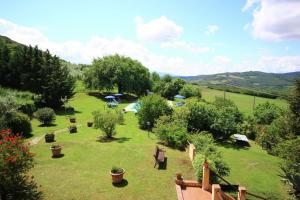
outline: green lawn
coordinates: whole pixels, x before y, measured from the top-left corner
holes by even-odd
[[[226,92],[225,97],[226,98],[232,100],[244,114],[252,114],[253,110],[254,97],[253,96],[241,94]],[[215,99],[215,97],[224,97],[224,92],[222,91],[211,89],[205,87],[201,87],[202,96],[206,101],[213,102]],[[285,100],[277,99],[271,99],[259,97],[255,97],[255,105],[268,101],[276,104],[284,109],[288,106],[287,102]]]
[[[55,159],[51,158],[50,144],[46,144],[43,139],[36,145],[31,148],[35,155],[35,166],[30,173],[34,175],[37,183],[41,185],[46,199],[62,199],[66,200],[71,199],[99,199],[150,200],[162,199],[167,200],[176,199],[176,193],[174,183],[174,177],[176,172],[182,172],[185,179],[194,179],[194,171],[189,160],[187,152],[183,152],[164,147],[167,151],[167,170],[158,170],[153,168],[154,163],[152,155],[157,141],[153,135],[148,139],[147,132],[138,129],[137,118],[132,112],[125,115],[125,125],[117,125],[117,140],[106,143],[97,142],[96,138],[100,135],[100,131],[86,126],[86,122],[92,118],[92,111],[105,108],[105,103],[95,97],[86,95],[85,93],[77,93],[69,104],[75,108],[76,112],[77,124],[80,125],[76,134],[70,134],[66,132],[56,134],[57,143],[63,145],[63,151],[64,157]],[[271,156],[262,151],[258,146],[253,145],[249,150],[243,150],[231,148],[220,147],[223,153],[224,158],[231,168],[231,175],[227,178],[234,183],[241,183],[251,192],[259,194],[267,197],[272,196],[279,196],[284,198],[284,187],[280,182],[278,165],[279,159]],[[47,132],[66,128],[69,124],[67,115],[58,115],[54,126],[50,127],[40,127],[36,120],[33,121],[33,136],[30,140]],[[109,171],[112,166],[120,166],[126,169],[125,179],[129,182],[125,187],[116,187],[112,185]],[[119,107],[125,107],[127,104],[123,104]]]

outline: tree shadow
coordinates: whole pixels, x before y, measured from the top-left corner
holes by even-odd
[[[61,158],[65,156],[64,154],[60,154],[56,156],[52,156],[53,159],[56,159]]]
[[[25,134],[21,134],[22,137],[26,139],[30,138],[34,136],[32,133],[27,133]],[[0,200],[1,200],[1,199],[0,198]]]
[[[50,127],[57,126],[57,124],[50,123],[52,124],[41,124],[37,127]]]
[[[116,187],[120,188],[124,187],[128,185],[128,181],[125,179],[124,179],[119,183],[112,183],[113,186]]]
[[[235,140],[227,140],[225,141],[217,141],[217,144],[223,147],[228,148],[239,150],[248,150],[250,149],[250,145],[249,143],[245,143],[244,141],[244,143],[233,141]]]
[[[128,141],[132,139],[131,138],[125,137],[118,137],[120,138],[110,137],[110,138],[103,136],[101,136],[97,138],[97,142],[106,143],[114,142],[115,141],[119,143],[123,143]]]
[[[131,94],[124,94],[120,97],[115,99],[120,101],[118,102],[120,103],[130,103],[135,101],[139,98],[138,97]],[[113,96],[112,92],[88,92],[88,93],[89,96],[93,96],[104,101],[106,101],[105,96],[111,95]]]
[[[166,156],[163,163],[159,163],[158,166],[158,170],[167,170],[167,165],[168,159]]]

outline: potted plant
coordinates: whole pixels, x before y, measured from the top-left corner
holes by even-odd
[[[69,132],[72,133],[76,133],[77,131],[77,126],[75,125],[70,125],[69,128]]]
[[[70,123],[76,123],[76,118],[74,117],[70,117],[69,119]]]
[[[87,124],[88,127],[92,127],[93,126],[93,122],[92,121],[88,121]]]
[[[55,144],[56,145],[52,145],[50,148],[52,151],[52,157],[58,157],[62,154],[61,153],[62,146]]]
[[[111,171],[110,172],[110,173],[112,177],[112,182],[116,184],[117,183],[118,183],[122,182],[124,173],[125,173],[125,170],[122,168],[116,167],[112,167]]]
[[[53,134],[55,133],[47,133],[45,136],[45,142],[48,143],[54,142],[55,135]]]

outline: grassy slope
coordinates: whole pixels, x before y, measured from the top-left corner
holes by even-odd
[[[108,143],[100,143],[96,142],[96,137],[100,134],[99,130],[86,127],[85,122],[91,119],[91,112],[98,109],[104,109],[104,102],[95,97],[89,96],[83,93],[77,93],[73,100],[69,103],[77,110],[76,116],[78,123],[82,125],[77,134],[61,133],[57,135],[57,142],[64,146],[63,152],[65,156],[59,159],[52,159],[50,156],[49,144],[45,144],[43,140],[37,145],[32,147],[32,151],[37,154],[35,158],[36,162],[35,168],[30,172],[35,176],[37,182],[41,185],[47,199],[160,199],[176,199],[176,194],[174,188],[173,178],[176,172],[182,172],[186,179],[193,179],[193,171],[186,152],[181,152],[167,148],[168,163],[167,170],[161,170],[153,169],[153,149],[157,141],[153,136],[149,139],[146,132],[139,129],[137,125],[137,118],[131,113],[127,113],[125,125],[117,126],[117,136],[118,140]],[[285,199],[284,188],[278,176],[279,170],[278,164],[280,160],[278,158],[268,155],[257,146],[252,143],[252,147],[248,150],[220,147],[224,155],[224,159],[230,166],[231,170],[231,174],[227,179],[233,183],[238,183],[246,186],[249,191],[255,193],[268,197],[279,196],[279,199]],[[112,185],[108,172],[112,166],[119,166],[124,167],[127,171],[125,177],[128,182],[128,186],[121,188],[117,188]],[[49,127],[39,127],[37,121],[33,121],[34,135],[40,135],[50,130],[56,130],[65,128],[69,125],[68,118],[63,115],[59,115],[56,121],[57,126]],[[204,98],[208,100],[213,100],[213,95],[219,95],[218,91],[209,91],[203,91]],[[245,94],[244,101],[249,97]]]
[[[188,178],[193,178],[193,171],[186,152],[182,152],[167,148],[167,154],[168,159],[167,170],[158,170],[153,168],[153,159],[152,155],[156,141],[153,136],[149,139],[146,132],[139,129],[137,125],[137,120],[133,113],[127,113],[125,125],[117,126],[117,136],[118,140],[108,143],[102,143],[96,142],[96,138],[99,134],[99,130],[85,127],[85,122],[91,117],[91,112],[97,109],[103,109],[103,102],[94,97],[79,93],[70,104],[76,108],[77,114],[78,124],[84,124],[84,126],[79,127],[79,132],[76,134],[62,133],[57,135],[57,142],[64,146],[63,152],[65,156],[59,159],[52,159],[50,156],[49,144],[46,144],[42,141],[31,149],[36,155],[36,163],[35,168],[30,172],[36,177],[36,181],[41,185],[47,199],[144,199],[176,199],[175,187],[173,179],[176,172],[181,171]],[[112,186],[109,171],[112,166],[120,166],[126,169],[125,179],[127,179],[128,183],[127,187],[119,188]],[[69,124],[63,116],[59,116],[57,119],[58,128],[65,127]],[[37,130],[46,128],[37,127],[35,123],[34,127],[35,133],[42,132]]]
[[[253,110],[253,106],[254,98],[253,96],[241,94],[226,92],[226,98],[232,100],[244,114],[252,114]],[[205,87],[201,87],[202,91],[202,95],[204,99],[212,103],[215,99],[215,97],[224,97],[224,92],[222,91],[210,89]],[[285,100],[275,99],[269,99],[260,97],[256,97],[255,99],[256,105],[268,101],[276,104],[284,109],[288,106]]]

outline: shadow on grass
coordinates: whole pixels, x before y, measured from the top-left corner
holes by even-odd
[[[83,113],[81,111],[73,110],[75,111],[65,110],[58,110],[60,111],[56,111],[56,115],[61,116],[68,115],[72,115],[80,113]]]
[[[27,133],[25,134],[21,134],[22,137],[26,139],[30,138],[34,136],[32,133]]]
[[[167,170],[167,165],[168,159],[166,156],[165,159],[163,163],[159,163],[158,168],[158,170]]]
[[[50,127],[57,126],[57,124],[50,123],[52,124],[41,124],[37,127]]]
[[[124,95],[120,97],[119,102],[122,103],[130,103],[135,101],[139,98],[138,97],[130,94],[122,94]],[[89,97],[90,96],[93,96],[104,101],[106,101],[105,96],[112,95],[114,95],[110,92],[88,92]],[[118,98],[115,99],[118,100]]]
[[[121,188],[124,187],[128,185],[128,181],[125,179],[123,179],[122,182],[118,183],[113,183],[111,184],[115,187]]]
[[[132,138],[124,137],[117,138],[113,137],[109,138],[102,136],[101,136],[97,138],[97,141],[103,143],[107,143],[114,142],[114,141],[119,143],[123,143],[128,141]]]
[[[56,159],[61,158],[65,156],[64,154],[61,154],[57,156],[52,156],[53,159]]]
[[[225,141],[218,141],[217,144],[223,147],[228,148],[239,150],[249,150],[250,148],[250,144],[248,143],[240,143],[233,140],[229,140]]]

